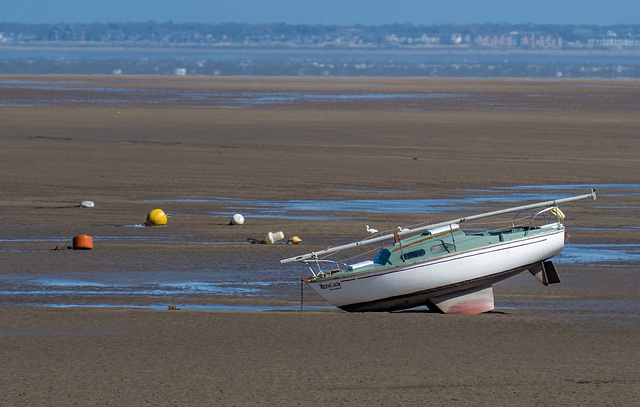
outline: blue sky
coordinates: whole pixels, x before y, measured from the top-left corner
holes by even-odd
[[[581,0],[461,0],[322,0],[318,1],[290,0],[84,0],[0,0],[0,15],[5,22],[48,23],[61,22],[97,22],[158,21],[219,23],[228,22],[253,23],[265,23],[278,22],[294,24],[378,24],[410,22],[416,24],[427,24],[502,22],[510,23],[587,24],[607,25],[625,23],[640,23],[640,0],[609,0],[605,1]]]

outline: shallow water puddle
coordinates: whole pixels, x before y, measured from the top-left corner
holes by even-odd
[[[286,214],[278,212],[276,213],[252,213],[250,217],[257,218],[276,218],[281,219],[304,220],[345,220],[362,219],[358,217],[341,216],[319,215],[302,215]],[[211,212],[207,214],[209,215],[219,217],[229,218],[238,212]],[[192,215],[195,216],[201,216],[199,215]]]
[[[256,311],[260,312],[271,311],[300,311],[300,305],[239,305],[217,304],[170,304],[175,306],[180,310],[215,311]],[[22,306],[36,306],[56,308],[81,307],[95,308],[99,307],[118,308],[133,308],[142,309],[167,310],[168,304],[162,304],[139,305],[131,304],[92,304],[70,303],[59,304],[53,303],[47,303],[43,304],[37,303],[19,304]],[[304,305],[304,310],[316,310],[335,309],[335,307],[329,306]]]
[[[555,262],[568,264],[618,263],[625,262],[627,263],[640,261],[640,244],[567,244],[561,253],[553,259]]]
[[[175,297],[242,296],[269,298],[279,297],[284,294],[292,295],[299,290],[300,279],[299,270],[252,270],[248,274],[246,269],[239,268],[231,270],[146,271],[142,272],[118,271],[104,271],[99,273],[85,272],[65,272],[33,274],[0,274],[0,294],[4,303],[13,303],[26,297],[43,299],[66,295],[92,297],[100,296],[131,297],[139,296],[171,298]]]
[[[603,231],[640,231],[640,226],[626,226],[624,227],[570,227],[570,230],[582,230]]]
[[[1,295],[29,295],[33,296],[50,295],[64,295],[68,294],[81,295],[134,295],[157,296],[195,295],[246,295],[257,294],[261,292],[261,287],[267,287],[271,284],[263,282],[223,282],[189,281],[175,282],[159,281],[155,278],[151,277],[148,282],[126,282],[73,280],[62,277],[58,278],[27,279],[20,281],[2,278],[0,281],[4,280],[5,289],[0,291]],[[289,282],[272,282],[272,284],[293,284]]]
[[[499,190],[511,189],[518,190],[587,190],[591,188],[597,189],[618,190],[640,190],[640,184],[551,184],[547,185],[526,185],[520,186],[500,187],[492,188]]]
[[[0,243],[13,243],[34,242],[58,242],[67,240],[71,241],[72,237],[64,237],[62,238],[0,238]]]
[[[385,101],[416,101],[428,99],[457,99],[470,98],[469,94],[429,93],[377,93],[373,92],[353,93],[291,92],[233,92],[212,90],[208,91],[202,91],[185,89],[153,89],[122,87],[111,87],[97,86],[86,82],[42,81],[18,81],[6,80],[0,82],[0,88],[4,88],[63,92],[62,96],[51,96],[46,99],[27,96],[20,104],[24,106],[41,106],[59,103],[88,104],[119,104],[138,103],[142,94],[145,103],[164,105],[179,103],[197,102],[199,108],[231,108],[240,109],[262,107],[290,106],[297,103],[368,101],[372,102]],[[73,93],[74,99],[64,98],[64,93]],[[109,93],[117,94],[120,98],[106,97]],[[94,93],[100,93],[104,95],[96,99]],[[88,86],[67,86],[71,84]]]
[[[131,297],[140,296],[162,298],[224,296],[263,298],[294,298],[298,296],[301,276],[307,275],[308,270],[303,267],[280,267],[273,269],[248,268],[236,263],[227,265],[227,269],[213,269],[170,271],[166,270],[137,272],[123,271],[104,271],[99,273],[85,272],[64,272],[33,274],[0,274],[0,294],[5,305],[23,302],[25,298],[37,298],[39,302],[52,302],[51,298],[70,296],[93,298],[100,296]],[[560,255],[552,259],[559,264],[606,264],[610,265],[636,263],[640,260],[640,244],[568,244]]]
[[[83,81],[69,81],[47,80],[46,79],[40,80],[26,80],[4,79],[0,79],[0,85],[32,85],[51,84],[49,85],[58,84],[84,84],[89,82]]]
[[[193,236],[109,236],[93,236],[94,241],[110,241],[118,242],[122,241],[137,242],[152,242],[166,244],[181,244],[204,245],[245,245],[252,244],[247,241],[199,241],[193,240]],[[47,242],[66,243],[70,246],[72,241],[72,237],[61,237],[59,238],[26,238],[4,239],[0,239],[0,243],[28,243]],[[24,250],[4,248],[0,248],[0,252],[19,252]]]
[[[496,302],[496,309],[531,309],[548,310],[571,311],[585,311],[598,310],[602,313],[621,313],[628,312],[637,313],[640,305],[638,301],[617,299],[498,299]]]
[[[252,107],[268,105],[287,104],[302,102],[329,101],[378,101],[401,100],[442,99],[454,99],[469,98],[468,94],[447,94],[425,93],[351,93],[353,94],[341,93],[336,94],[328,93],[290,92],[249,92],[237,94],[239,96],[230,98],[231,106],[240,107]]]
[[[592,187],[599,189],[601,198],[606,196],[619,197],[640,195],[640,184],[597,184],[593,185],[577,184],[545,185],[502,187],[480,190],[467,190],[467,195],[450,198],[436,199],[373,199],[263,201],[234,199],[226,197],[174,198],[142,201],[148,203],[178,202],[183,203],[206,203],[223,204],[235,210],[241,210],[255,217],[277,217],[282,218],[331,220],[340,219],[339,215],[329,216],[308,215],[304,212],[349,212],[372,213],[424,213],[429,214],[456,211],[475,211],[485,209],[500,203],[516,203],[555,200],[569,197],[581,192],[586,193]],[[215,215],[229,215],[233,212],[214,212]],[[372,194],[379,194],[379,191],[371,191]],[[630,209],[636,208],[630,205]]]

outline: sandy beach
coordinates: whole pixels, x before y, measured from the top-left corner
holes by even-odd
[[[570,322],[553,312],[531,312],[495,313],[476,316],[447,316],[422,313],[350,314],[339,312],[161,312],[119,309],[2,308],[2,363],[2,405],[392,405],[413,405],[427,403],[450,406],[463,405],[611,405],[630,406],[638,403],[637,326],[623,326],[593,318]]]
[[[336,78],[216,78],[200,77],[0,76],[0,172],[0,385],[0,406],[56,405],[240,405],[584,405],[628,406],[640,403],[637,337],[639,333],[638,178],[640,171],[640,80],[515,80]],[[632,253],[609,261],[575,262],[566,257],[559,270],[564,283],[545,288],[528,274],[495,285],[497,311],[476,316],[437,315],[422,311],[352,314],[334,309],[306,290],[304,312],[294,310],[299,306],[299,279],[306,271],[279,264],[279,259],[366,237],[365,223],[384,230],[475,213],[485,204],[457,205],[461,199],[563,189],[562,185],[598,186],[599,200],[569,204],[565,209],[573,249],[607,248],[611,253]],[[417,200],[418,209],[405,213],[299,208],[294,202],[344,203],[358,201]],[[245,239],[278,230],[303,238],[302,245],[249,245]],[[80,232],[95,236],[94,251],[51,250],[68,244]],[[140,228],[148,212],[158,206],[170,215],[166,228]],[[183,289],[207,274],[226,284],[218,292]],[[228,227],[229,212],[253,209],[243,227]],[[212,311],[205,306],[273,307],[272,311]],[[151,292],[146,283],[161,280],[181,293]],[[445,199],[442,209],[420,212],[419,204]],[[93,282],[90,294],[66,282],[78,280]],[[26,284],[35,279],[46,286],[36,296]],[[97,202],[94,210],[76,207],[85,198]],[[179,312],[166,310],[173,303],[184,304]],[[135,291],[116,291],[120,281]],[[268,282],[267,290],[251,282]]]

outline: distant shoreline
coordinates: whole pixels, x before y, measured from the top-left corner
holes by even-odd
[[[144,45],[130,43],[72,42],[0,43],[0,50],[3,54],[3,62],[0,66],[0,75],[62,74],[69,75],[118,75],[207,76],[376,77],[499,78],[561,78],[572,79],[611,78],[640,78],[640,51],[584,50],[580,51],[503,49],[450,49],[442,48],[420,49],[368,49],[358,48],[266,47],[182,44]]]
[[[364,25],[320,25],[275,23],[257,24],[223,23],[219,24],[158,22],[149,21],[138,23],[85,23],[29,24],[5,22],[0,23],[0,43],[29,43],[33,42],[86,44],[90,43],[136,45],[183,46],[259,48],[271,49],[281,48],[395,50],[457,50],[503,51],[520,50],[524,51],[609,50],[615,52],[621,50],[640,51],[640,24],[622,24],[607,26],[561,24],[508,24],[504,23],[419,25],[408,24]]]
[[[258,52],[305,53],[313,53],[317,54],[343,52],[382,55],[386,54],[401,55],[437,54],[444,55],[509,55],[592,56],[640,56],[640,50],[624,49],[512,49],[482,49],[466,47],[451,46],[385,48],[358,46],[349,47],[345,46],[299,46],[265,45],[213,44],[183,43],[177,43],[157,44],[149,43],[66,41],[26,41],[24,42],[0,42],[0,49],[27,49],[31,50],[46,49],[66,50],[101,49],[134,51],[139,50],[169,51],[173,52],[182,50],[187,51],[203,51],[220,50]]]

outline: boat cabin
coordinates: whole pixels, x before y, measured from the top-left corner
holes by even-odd
[[[380,249],[374,259],[347,265],[329,273],[330,276],[342,277],[346,274],[357,273],[363,273],[388,267],[395,267],[408,264],[422,262],[453,254],[510,241],[541,233],[565,228],[560,222],[554,222],[542,226],[516,227],[506,229],[467,233],[461,229],[457,223],[435,229],[426,231],[422,234],[403,239],[396,238],[396,243]]]

